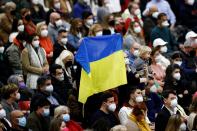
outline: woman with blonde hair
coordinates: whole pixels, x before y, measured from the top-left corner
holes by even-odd
[[[52,41],[48,35],[48,26],[44,23],[46,22],[42,22],[42,23],[37,24],[36,31],[39,37],[40,42],[40,46],[45,50],[48,62],[51,63],[53,55],[53,45]]]
[[[181,119],[181,115],[176,114],[174,115],[173,115],[169,118],[168,123],[166,127],[165,131],[186,131],[186,127],[187,128],[185,123],[184,122],[182,117]]]
[[[102,32],[103,34],[103,29],[101,25],[99,24],[95,24],[93,25],[92,25],[89,31],[89,36],[102,36],[103,35]]]

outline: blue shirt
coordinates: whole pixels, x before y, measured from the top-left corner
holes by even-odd
[[[137,57],[134,56],[131,52],[127,50],[127,51],[124,52],[127,54],[127,58],[129,59],[129,66],[131,66],[135,63],[134,62]]]
[[[90,6],[86,5],[83,5],[77,2],[74,6],[73,9],[73,17],[76,18],[81,18],[82,20],[82,16],[83,12],[87,11],[88,12],[92,12]]]

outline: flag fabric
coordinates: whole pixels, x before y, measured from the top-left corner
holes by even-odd
[[[80,83],[79,94],[79,101],[83,103],[85,103],[88,97],[94,94],[105,91],[109,89],[111,89],[127,83],[126,72],[126,70],[124,58],[124,54],[122,50],[122,46],[123,40],[121,35],[119,34],[115,34],[113,35],[102,36],[94,37],[85,37],[85,38],[81,40],[80,46],[76,54],[75,58],[76,60],[82,67]]]

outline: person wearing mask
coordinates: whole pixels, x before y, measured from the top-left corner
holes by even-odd
[[[168,51],[167,44],[169,44],[160,38],[158,38],[154,40],[153,43],[153,47],[155,48],[159,48],[159,55],[157,56],[155,60],[157,61],[155,62],[161,66],[163,70],[167,70],[165,69],[170,65],[170,61],[164,56],[169,55],[167,53]]]
[[[176,93],[174,91],[170,90],[167,90],[162,93],[162,94],[164,105],[161,111],[160,111],[156,117],[155,124],[155,131],[165,131],[166,128],[168,123],[169,119],[172,115],[179,114],[185,119],[186,119],[186,115],[184,111],[181,106],[178,105]]]
[[[173,51],[177,50],[178,46],[178,44],[168,27],[169,25],[167,18],[167,15],[164,13],[160,13],[157,18],[157,26],[156,26],[152,29],[151,36],[150,35],[152,44],[154,40],[158,38],[160,38],[169,44],[166,45],[169,53]]]
[[[35,33],[36,33],[36,26],[33,22],[32,20],[31,13],[30,9],[26,8],[23,8],[21,11],[21,17],[22,17],[25,28],[25,32],[29,35],[31,35]]]
[[[10,122],[6,117],[6,112],[3,108],[1,104],[0,105],[0,122],[2,123],[3,127],[3,131],[10,131],[12,126]]]
[[[88,36],[89,30],[94,23],[94,17],[92,13],[90,12],[83,12],[82,17],[84,25],[83,23],[84,27],[83,27],[85,31],[83,32],[85,32],[84,35],[84,36]]]
[[[76,50],[68,41],[68,33],[66,29],[64,28],[60,28],[58,32],[58,35],[57,40],[53,46],[53,61],[55,61],[59,56],[63,50],[68,50],[72,52],[74,54]]]
[[[49,35],[51,39],[53,44],[54,44],[57,39],[58,35],[58,32],[60,28],[64,28],[67,29],[68,32],[69,26],[64,22],[66,21],[63,21],[59,13],[55,12],[54,12],[50,14],[50,21],[48,27],[48,35]]]
[[[72,85],[69,81],[69,80],[66,76],[64,70],[63,70],[61,65],[55,64],[53,64],[50,68],[51,81],[54,88],[54,92],[58,94],[60,98],[65,102],[63,103],[67,103],[69,93],[68,92],[71,88],[72,90]]]
[[[101,103],[100,109],[97,110],[92,116],[91,121],[91,125],[95,126],[95,124],[98,126],[102,124],[103,122],[104,121],[105,121],[107,125],[109,128],[109,129],[119,124],[119,122],[114,113],[114,112],[116,109],[116,105],[114,101],[114,98],[112,94],[107,92],[103,92],[105,93],[101,94],[100,99],[100,105]]]
[[[21,33],[25,31],[25,27],[23,23],[23,20],[21,19],[14,19],[14,20],[12,24],[12,32],[16,32]]]
[[[129,115],[132,113],[133,109],[133,108],[135,105],[140,103],[144,101],[143,100],[142,91],[140,89],[136,88],[130,88],[130,89],[127,94],[127,99],[123,105],[122,109],[121,107],[119,112],[118,115],[119,119],[121,124],[123,125],[127,125],[126,124],[129,118]]]
[[[48,98],[44,97],[41,96],[37,98],[35,102],[35,106],[33,112],[28,116],[27,121],[26,128],[33,131],[48,131],[49,129],[50,119],[49,114],[50,116],[50,102],[46,99]]]
[[[154,5],[156,5],[158,9],[159,12],[161,13],[165,13],[167,17],[167,20],[169,20],[171,25],[170,29],[174,29],[174,28],[176,21],[176,17],[171,8],[169,4],[166,0],[152,0],[148,2],[146,6],[146,8],[143,12],[143,15],[146,16],[147,16],[150,10],[150,7]]]
[[[0,19],[0,39],[2,39],[4,46],[8,41],[9,34],[12,32],[12,24],[14,20],[14,16],[15,18],[14,13],[16,8],[16,4],[14,2],[10,1],[8,2],[6,2],[5,5],[4,9],[4,13],[0,14],[2,15]]]
[[[34,34],[36,35],[29,36],[29,39],[27,41],[28,44],[27,44],[26,48],[22,51],[21,58],[24,74],[26,75],[26,86],[31,89],[36,89],[37,85],[37,79],[43,74],[48,74],[49,67],[48,64],[45,51],[44,50],[41,46],[40,48],[40,43],[38,35]]]
[[[31,17],[34,24],[36,24],[40,22],[45,21],[46,17],[46,13],[43,7],[39,2],[39,0],[31,0],[31,8],[30,9],[31,13]]]
[[[173,52],[173,53],[171,57],[172,64],[176,64],[180,66],[180,68],[183,62],[183,57],[180,51],[177,51]]]
[[[53,90],[53,85],[51,83],[51,77],[49,76],[42,76],[38,78],[37,83],[37,88],[36,92],[32,98],[31,100],[30,107],[30,112],[34,111],[34,110],[36,106],[36,102],[39,97],[44,97],[49,101],[50,105],[50,116],[53,116],[54,112],[54,108],[62,104],[64,105],[65,104],[61,98],[60,100],[60,97],[53,91],[54,89]]]
[[[146,131],[151,131],[151,129],[149,125],[146,121],[145,118],[146,120],[146,116],[147,108],[145,104],[146,103],[139,103],[141,104],[136,104],[133,108],[133,110],[131,114],[129,114],[129,121],[127,121],[126,126],[129,131],[139,131],[137,130]]]
[[[80,131],[84,130],[82,128],[78,123],[71,119],[73,117],[71,116],[70,115],[70,109],[66,106],[59,106],[55,108],[54,114],[54,118],[59,118],[63,119],[64,123],[65,121],[66,126],[69,130],[70,131]]]
[[[14,74],[22,74],[22,70],[21,57],[22,50],[25,48],[26,44],[27,35],[24,33],[19,33],[16,37],[15,39],[14,37],[13,43],[6,49],[5,54],[7,58],[9,65],[12,70]]]
[[[115,28],[116,22],[114,17],[113,14],[110,14],[106,16],[105,19],[105,23],[103,24],[104,26],[104,30],[108,30],[110,33],[108,34],[112,34],[116,33],[116,29]]]
[[[58,118],[53,118],[51,121],[49,131],[70,131],[67,127],[67,126],[63,120],[64,119]]]
[[[25,129],[26,123],[27,121],[24,113],[20,110],[16,110],[12,111],[10,115],[10,119],[12,126],[12,127],[11,131],[27,131],[26,127]]]
[[[83,32],[84,34],[83,29],[83,23],[81,19],[77,18],[76,18],[71,21],[71,25],[70,32],[68,34],[68,43],[70,43],[77,51],[80,45],[79,44],[79,40],[84,36]]]
[[[168,123],[166,127],[165,131],[176,131],[177,130],[182,131],[186,131],[187,129],[187,127],[185,123],[183,118],[180,116],[182,115],[176,114],[174,115],[173,115],[169,118]]]
[[[6,112],[6,117],[9,121],[10,119],[10,113],[14,110],[18,109],[18,105],[17,102],[20,98],[20,93],[18,92],[19,88],[14,84],[7,84],[9,85],[5,85],[2,89],[2,93],[1,91],[2,95],[1,93],[2,99],[1,104],[3,108]]]
[[[89,32],[88,36],[92,36],[93,37],[98,36],[102,36],[103,34],[103,27],[99,24],[93,24],[89,31]]]
[[[50,64],[52,63],[53,53],[53,44],[51,39],[48,35],[48,28],[46,24],[44,23],[39,23],[41,24],[37,24],[37,26],[36,31],[39,37],[40,45],[45,50],[47,59]]]
[[[87,11],[92,12],[91,9],[91,7],[87,4],[87,0],[79,0],[74,4],[73,8],[73,12],[72,16],[75,18],[79,18],[82,19],[82,16],[83,12]]]

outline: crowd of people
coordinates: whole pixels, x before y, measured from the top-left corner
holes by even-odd
[[[195,131],[197,130],[197,17],[197,0],[0,0],[0,131],[80,131],[84,130],[91,131]],[[123,47],[127,79],[127,84],[88,97],[87,102],[83,104],[78,101],[81,71],[82,67],[74,58],[80,46],[81,40],[85,37],[101,37],[104,35],[111,35],[119,32],[123,38]]]

